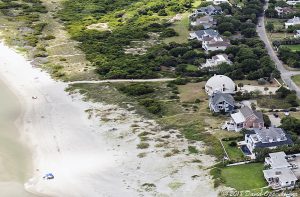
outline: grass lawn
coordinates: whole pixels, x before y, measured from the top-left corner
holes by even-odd
[[[195,0],[192,4],[193,8],[198,8],[201,4],[202,0]]]
[[[249,164],[242,165],[236,166],[234,166],[223,168],[221,174],[223,180],[224,178],[225,184],[226,186],[234,188],[238,190],[239,191],[260,188],[267,186],[267,184],[263,176],[263,172],[261,171],[265,168],[264,167],[263,163],[253,163]]]
[[[295,84],[300,87],[300,75],[294,75],[296,76],[292,76],[292,79]],[[300,44],[299,47],[300,49]]]
[[[194,65],[188,64],[187,68],[185,68],[189,71],[197,71],[198,69],[198,67]]]
[[[294,117],[298,119],[300,119],[300,112],[290,112],[290,116]]]
[[[244,160],[244,155],[240,149],[236,146],[237,147],[233,147],[229,145],[232,141],[222,141],[223,144],[225,148],[230,159],[231,160],[235,161],[239,161]]]
[[[203,87],[205,86],[205,82],[202,82],[198,83],[189,83],[185,85],[179,85],[178,88],[180,94],[179,95],[181,102],[195,102],[196,99],[204,100],[207,99],[207,95],[206,95],[204,90]]]
[[[292,107],[291,104],[282,99],[278,99],[273,97],[271,98],[268,96],[263,96],[259,98],[258,97],[257,102],[258,106],[262,108],[275,109],[286,109],[290,107]]]
[[[285,38],[293,38],[294,34],[292,33],[267,33],[269,40],[273,42],[273,41],[277,40],[281,40]]]
[[[266,23],[267,24],[268,22],[273,23],[275,31],[278,29],[283,29],[284,27],[284,25],[285,19],[276,19],[274,18],[270,19],[272,18],[267,18]]]
[[[189,13],[185,13],[183,14],[182,15],[182,20],[175,22],[171,27],[180,35],[168,38],[167,38],[163,41],[166,43],[174,42],[179,43],[186,43],[188,41],[189,33],[189,29],[188,31],[189,25],[189,19],[188,17]]]
[[[282,46],[290,48],[293,52],[300,51],[300,44],[296,45],[282,45]]]

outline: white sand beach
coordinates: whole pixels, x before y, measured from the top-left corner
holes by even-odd
[[[65,92],[66,84],[62,82],[56,82],[46,73],[34,67],[20,55],[0,42],[0,77],[18,97],[22,106],[22,113],[17,121],[16,125],[21,135],[21,140],[27,143],[33,154],[33,173],[30,179],[24,185],[27,191],[44,196],[73,197],[94,197],[104,196],[108,197],[131,196],[199,196],[214,197],[219,193],[214,188],[206,167],[213,165],[214,159],[206,155],[189,155],[184,152],[188,146],[185,140],[177,138],[178,131],[173,131],[171,134],[166,131],[162,131],[154,121],[144,119],[133,112],[110,105],[96,103],[84,102],[80,95],[70,95]],[[155,140],[150,141],[150,148],[143,150],[135,148],[139,141],[137,134],[133,130],[138,131],[150,131],[153,139],[166,134],[170,134],[168,147],[154,148]],[[169,157],[164,157],[164,154],[174,148],[179,149],[182,153]],[[47,173],[53,173],[55,179],[45,181],[42,177]],[[142,158],[136,157],[140,152],[145,152],[146,156]],[[205,148],[202,143],[195,144],[200,150]],[[85,110],[90,110],[94,113],[89,117]],[[201,162],[191,162],[196,159]],[[155,185],[150,187],[149,182]]]

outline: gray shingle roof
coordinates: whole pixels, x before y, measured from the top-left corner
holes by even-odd
[[[255,146],[258,148],[262,148],[275,147],[286,145],[292,145],[293,143],[293,142],[288,134],[285,133],[283,129],[279,128],[272,127],[268,128],[262,128],[260,129],[254,128],[250,131],[246,132],[246,134],[256,134],[257,136],[260,140],[260,142],[255,143]],[[272,141],[270,140],[271,138],[272,140]]]
[[[243,115],[246,119],[248,117],[252,115],[253,115],[253,110],[251,109],[247,106],[244,107],[239,110]]]
[[[257,123],[264,122],[263,118],[263,114],[264,113],[255,111],[253,112],[254,114],[257,118],[255,122]]]
[[[206,29],[208,30],[200,30],[195,32],[195,34],[199,37],[203,37],[201,36],[208,35],[210,37],[215,37],[219,35],[219,34],[216,30],[210,29]]]
[[[272,141],[278,141],[285,140],[287,139],[284,130],[280,128],[271,127],[269,128],[254,129],[255,132],[259,137],[262,142],[265,143]]]
[[[220,102],[225,101],[230,105],[233,106],[235,105],[235,101],[232,95],[225,93],[220,92],[217,92],[213,93],[213,94],[211,98],[212,104],[214,105]]]

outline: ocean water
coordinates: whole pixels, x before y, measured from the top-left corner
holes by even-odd
[[[30,178],[31,166],[31,156],[30,152],[26,146],[21,142],[20,138],[20,134],[15,127],[14,122],[18,116],[20,112],[20,105],[16,97],[5,85],[0,79],[0,197],[31,197],[31,195],[24,191],[24,183]]]

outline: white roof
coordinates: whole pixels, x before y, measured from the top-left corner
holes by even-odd
[[[236,124],[242,123],[246,120],[245,119],[242,113],[239,111],[239,112],[231,114],[231,116],[233,120]]]
[[[288,23],[296,24],[300,23],[300,18],[299,17],[295,17],[291,19],[290,19],[285,23]]]
[[[287,183],[285,182],[297,181],[297,178],[290,168],[279,168],[275,169],[263,170],[264,176],[266,179],[273,178],[279,178],[279,181],[283,184]]]
[[[207,82],[205,86],[206,91],[210,96],[213,92],[218,91],[225,93],[233,94],[235,91],[235,83],[228,77],[224,75],[214,75],[214,76],[210,78]]]
[[[270,164],[273,169],[278,168],[287,167],[292,165],[287,161],[286,156],[287,155],[283,152],[277,152],[275,153],[271,153],[269,154],[270,158]]]

